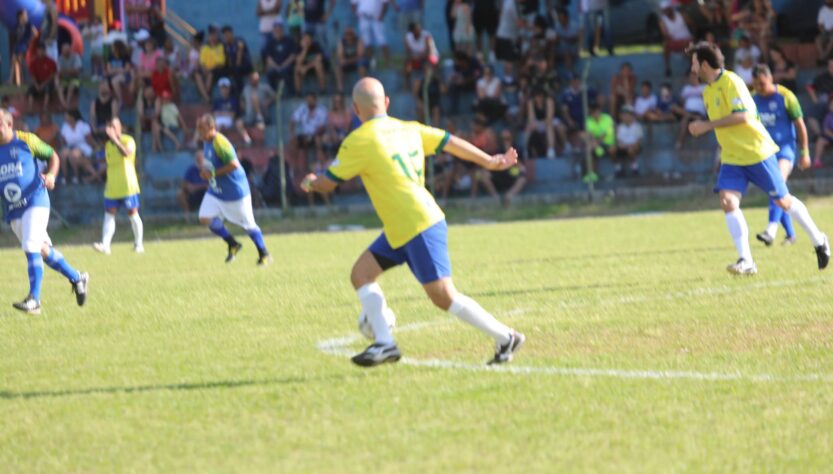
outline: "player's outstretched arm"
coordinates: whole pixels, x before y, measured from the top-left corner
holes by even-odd
[[[723,128],[750,122],[756,118],[753,115],[745,111],[737,111],[739,112],[734,112],[720,119],[711,121],[705,120],[700,120],[692,121],[689,125],[689,132],[696,137],[718,128]]]
[[[458,158],[463,160],[472,162],[486,169],[496,171],[508,169],[517,163],[517,152],[514,148],[510,148],[503,154],[493,155],[489,155],[464,139],[452,135],[443,150]]]
[[[315,192],[326,194],[332,193],[338,185],[338,183],[330,179],[326,176],[318,176],[313,173],[308,173],[300,184],[300,188],[306,193]]]

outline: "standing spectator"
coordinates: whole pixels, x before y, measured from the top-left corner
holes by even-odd
[[[824,120],[828,110],[828,102],[833,96],[833,57],[827,60],[825,71],[815,77],[812,83],[807,86],[807,91],[813,104],[807,121],[807,125],[814,135],[821,135],[820,123]]]
[[[794,63],[787,58],[782,50],[777,46],[773,45],[770,50],[770,67],[774,82],[783,86],[792,91],[797,91],[797,69]]]
[[[642,150],[643,133],[643,129],[640,123],[636,121],[634,108],[630,106],[624,106],[621,111],[622,122],[618,124],[616,131],[615,166],[616,177],[625,177],[625,169],[623,165],[630,164],[630,170],[632,175],[639,176],[639,164],[637,159]]]
[[[651,120],[649,118],[651,113],[657,109],[658,102],[657,97],[653,92],[651,82],[646,80],[641,83],[639,95],[635,98],[633,107],[636,118],[641,121]]]
[[[706,116],[706,110],[703,98],[704,85],[700,83],[698,76],[695,72],[690,72],[688,83],[682,88],[680,96],[683,107],[677,106],[677,113],[681,118],[681,125],[675,146],[677,150],[682,149],[684,139],[689,135],[688,130],[688,124],[695,120],[703,120]]]
[[[476,112],[485,117],[489,124],[501,119],[505,116],[507,108],[503,100],[502,87],[502,82],[494,73],[494,67],[488,64],[484,69],[483,76],[477,81],[476,90],[477,95],[476,104]]]
[[[282,0],[257,0],[256,15],[259,19],[259,30],[262,40],[261,49],[265,48],[266,45],[272,36],[275,23],[281,17],[282,5]]]
[[[39,119],[39,126],[36,128],[34,133],[42,140],[55,150],[58,150],[58,139],[60,135],[60,127],[52,121],[51,115],[47,112],[41,112]]]
[[[414,92],[417,109],[417,120],[425,123],[436,124],[440,123],[441,107],[441,99],[442,95],[445,91],[435,65],[430,62],[425,62],[424,66],[425,74],[415,82]],[[425,80],[429,80],[427,87],[427,91],[428,109],[431,115],[431,122],[427,122],[425,114],[424,89],[426,87]]]
[[[265,116],[270,107],[276,99],[275,91],[270,87],[268,83],[261,81],[259,73],[256,70],[250,73],[247,84],[244,86],[242,95],[244,104],[244,122],[247,124],[253,124],[262,131],[265,127]]]
[[[610,9],[608,0],[581,0],[580,9],[583,12],[586,35],[587,49],[590,54],[596,56],[596,51],[601,45],[602,39],[610,55],[614,55],[612,32],[610,28]]]
[[[96,15],[93,19],[83,30],[84,38],[89,41],[91,58],[92,79],[96,80],[104,75],[104,65],[103,61],[104,45],[104,26],[100,16]]]
[[[598,160],[606,156],[610,156],[615,149],[616,141],[616,132],[613,118],[609,115],[602,112],[602,107],[598,104],[593,104],[589,106],[590,112],[585,124],[586,134],[586,144],[591,151],[592,161],[592,169],[588,170],[584,170],[585,180],[594,181],[597,179],[596,172]]]
[[[633,105],[633,101],[636,91],[637,78],[630,63],[625,61],[620,67],[619,72],[612,77],[610,88],[610,112],[613,117],[617,119],[619,110],[624,105]]]
[[[185,171],[180,187],[176,195],[176,201],[183,213],[186,222],[190,221],[191,214],[198,210],[208,187],[208,182],[200,175],[200,170],[195,164],[191,164]],[[201,154],[202,151],[195,152]]]
[[[65,157],[73,174],[71,183],[78,184],[81,177],[81,170],[86,172],[85,182],[94,181],[99,181],[100,177],[94,168],[91,161],[93,154],[93,139],[90,126],[84,122],[80,113],[77,109],[72,109],[64,114],[64,123],[61,128],[61,137],[65,147],[59,155]]]
[[[475,91],[477,81],[481,75],[481,66],[475,57],[468,55],[462,51],[454,52],[453,71],[450,76],[448,89],[451,100],[451,113],[456,115],[459,111],[459,102],[462,94],[467,93],[471,93]]]
[[[170,67],[166,57],[160,56],[156,61],[156,68],[152,73],[150,79],[150,84],[159,98],[165,93],[169,93],[173,98],[179,98],[179,82],[175,73]]]
[[[325,76],[326,60],[323,49],[319,43],[314,39],[312,34],[308,32],[303,34],[301,41],[300,48],[296,57],[296,63],[294,71],[295,90],[299,92],[302,90],[302,80],[311,72],[315,74],[318,82],[318,89],[321,94],[326,90],[326,80]]]
[[[452,18],[454,18],[454,28],[452,33],[455,49],[460,49],[472,55],[475,51],[475,30],[472,21],[472,10],[470,5],[464,0],[452,0],[454,1],[451,13]]]
[[[501,61],[515,62],[518,58],[518,46],[517,42],[519,37],[519,16],[517,6],[515,0],[502,0],[498,24],[496,32],[495,49],[496,58]]]
[[[663,40],[663,56],[665,67],[665,76],[670,77],[672,73],[670,62],[671,52],[680,53],[684,52],[686,47],[692,42],[693,38],[686,22],[684,15],[675,9],[671,0],[664,0],[659,3],[661,8],[659,25]]]
[[[359,30],[361,38],[365,45],[367,56],[372,60],[375,47],[380,47],[383,51],[383,55],[386,63],[389,62],[389,51],[385,35],[384,17],[388,8],[388,0],[351,0],[352,9],[358,18]]]
[[[233,93],[230,79],[223,77],[218,82],[220,92],[219,97],[214,100],[212,109],[217,129],[221,132],[228,129],[235,128],[247,146],[251,145],[252,140],[246,130],[245,125],[242,119],[240,105],[237,96]]]
[[[230,26],[227,25],[222,28],[222,39],[225,55],[227,62],[227,70],[235,91],[241,91],[245,78],[254,70],[250,52],[246,43],[242,38],[235,36],[234,31]]]
[[[406,58],[404,68],[404,72],[406,88],[411,88],[411,76],[414,71],[422,72],[425,61],[435,61],[439,58],[431,57],[436,49],[431,33],[423,29],[421,25],[417,23],[408,24],[408,31],[405,36],[404,44],[406,53]]]
[[[524,149],[520,148],[518,151],[518,162],[512,167],[506,170],[491,172],[491,182],[497,193],[504,193],[502,200],[505,207],[510,206],[515,197],[521,192],[527,183]],[[517,148],[510,129],[504,129],[500,135],[500,139],[501,143],[499,149]]]
[[[69,43],[64,43],[61,48],[61,53],[58,62],[58,97],[63,107],[67,109],[70,107],[80,87],[80,78],[82,70],[82,59],[77,53],[73,52]]]
[[[45,45],[46,51],[46,55],[57,63],[59,53],[58,48],[58,11],[55,0],[41,0],[45,8],[39,30],[41,35],[40,42]]]
[[[368,61],[365,56],[364,45],[352,26],[346,26],[341,41],[339,41],[336,52],[337,65],[334,69],[337,89],[339,93],[344,93],[344,73],[357,72],[360,78],[367,75],[367,71]]]
[[[833,0],[825,0],[818,13],[817,17],[817,21],[819,33],[816,37],[815,43],[818,51],[818,59],[821,61],[829,59],[833,50]]]
[[[474,0],[474,5],[472,19],[475,32],[475,50],[480,52],[487,51],[489,54],[488,60],[492,62],[496,59],[494,56],[496,35],[499,19],[499,11],[496,5],[496,0]],[[482,42],[484,35],[486,39],[486,47],[483,49]]]
[[[219,29],[215,24],[208,27],[208,40],[202,47],[200,51],[200,65],[206,77],[205,90],[199,90],[203,97],[204,101],[210,102],[212,89],[214,84],[217,79],[227,72],[227,60],[224,46],[221,42],[219,36]]]
[[[833,98],[828,103],[827,108],[827,112],[824,119],[822,129],[816,141],[814,153],[813,168],[819,169],[823,167],[822,158],[825,150],[829,144],[833,144]]]
[[[44,44],[39,43],[36,48],[35,58],[29,63],[30,74],[32,78],[32,83],[29,87],[27,93],[28,107],[31,112],[34,107],[34,100],[40,100],[42,109],[46,111],[50,97],[56,90],[57,65],[46,53],[46,48]]]
[[[307,93],[305,103],[301,104],[293,113],[289,125],[289,133],[295,142],[295,146],[298,150],[305,151],[314,149],[317,157],[323,156],[322,145],[322,137],[326,128],[328,117],[328,113],[326,107],[317,103],[317,96],[311,93]]]
[[[531,157],[535,158],[545,156],[549,159],[556,159],[555,140],[555,101],[541,89],[534,89],[531,100],[527,102],[527,124],[525,134],[527,139],[525,148]]]
[[[120,104],[124,104],[124,93],[123,89],[126,85],[128,94],[132,96],[134,92],[133,76],[134,72],[127,48],[124,42],[118,40],[112,43],[107,61],[105,67],[106,76],[112,88],[113,92],[118,99]]]
[[[263,51],[263,61],[269,83],[273,88],[277,89],[278,83],[283,81],[290,89],[293,85],[294,67],[298,48],[296,44],[289,36],[285,34],[284,22],[280,18],[275,21],[272,36],[266,45]]]
[[[95,99],[90,105],[90,112],[89,116],[92,129],[93,137],[102,141],[106,139],[106,124],[114,117],[119,116],[119,102],[113,95],[110,87],[106,81],[100,81],[98,88],[98,93]]]
[[[423,24],[423,14],[424,0],[394,0],[394,8],[397,13],[397,31],[406,31],[411,23]]]
[[[556,58],[561,61],[567,70],[571,70],[578,59],[581,30],[577,22],[570,19],[568,11],[565,7],[560,7],[556,10],[557,18],[555,24]]]
[[[300,42],[300,35],[305,30],[304,7],[304,0],[288,0],[286,16],[286,25],[289,31],[290,36],[297,41]]]
[[[327,1],[323,0],[304,0],[304,4],[303,8],[305,24],[305,31],[312,33],[314,40],[326,50],[329,50],[330,44],[327,32],[327,21],[331,16],[334,9],[336,1],[332,0]],[[325,2],[327,4],[325,9]]]
[[[27,9],[20,9],[17,14],[17,22],[15,27],[11,32],[12,57],[11,58],[9,82],[17,86],[21,86],[22,78],[21,65],[26,63],[26,53],[28,50],[32,39],[37,33],[37,29],[33,26],[29,20]]]

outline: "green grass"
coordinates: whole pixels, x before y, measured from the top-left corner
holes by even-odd
[[[68,284],[48,269],[44,285],[44,314],[36,318],[15,314],[8,304],[26,294],[25,260],[17,249],[0,250],[0,349],[0,465],[3,472],[480,472],[784,472],[825,472],[833,462],[833,331],[832,274],[820,273],[805,235],[795,247],[754,248],[760,274],[751,278],[731,278],[722,268],[736,258],[719,211],[451,226],[450,241],[456,286],[529,337],[512,367],[696,372],[743,375],[737,380],[655,379],[440,369],[401,364],[364,371],[315,347],[321,340],[354,335],[358,304],[347,279],[352,262],[379,231],[269,235],[275,265],[258,270],[250,243],[233,265],[223,265],[224,247],[217,239],[148,242],[146,255],[134,255],[127,244],[117,244],[111,257],[100,256],[85,246],[62,246],[69,261],[92,274],[90,300],[84,309],[76,308]],[[421,330],[401,331],[398,341],[407,358],[482,364],[494,349],[486,337],[432,307],[406,269],[395,269],[381,280],[401,327],[420,322],[433,323]],[[833,200],[808,202],[822,228],[833,229]],[[753,231],[763,227],[766,209],[746,210]],[[767,382],[744,377],[771,374]],[[811,374],[824,375],[822,380],[800,380]],[[117,232],[129,235],[129,226],[121,224]]]

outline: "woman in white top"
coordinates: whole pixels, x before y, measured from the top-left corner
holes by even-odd
[[[663,0],[660,4],[661,11],[659,24],[663,39],[663,55],[665,66],[665,73],[666,77],[671,77],[670,56],[672,52],[684,52],[685,48],[692,42],[692,36],[687,24],[683,15],[674,9],[673,5],[671,0]]]
[[[64,147],[60,155],[66,158],[73,172],[72,183],[78,183],[81,175],[80,170],[82,169],[89,175],[85,179],[86,182],[100,180],[100,176],[94,169],[90,160],[93,154],[91,128],[82,118],[80,113],[77,109],[73,109],[65,113],[64,117],[65,121],[60,132]]]
[[[503,100],[502,83],[501,79],[494,74],[494,67],[488,64],[484,69],[483,75],[476,83],[476,96],[477,94],[476,109],[477,113],[481,114],[491,123],[504,117],[507,108]]]
[[[405,46],[407,57],[404,70],[406,85],[407,89],[411,87],[411,75],[413,71],[422,71],[424,66],[424,62],[430,60],[433,51],[436,51],[432,35],[428,32],[422,29],[421,25],[417,23],[410,23],[408,32],[405,36]]]
[[[276,20],[281,17],[282,0],[258,0],[256,10],[256,14],[259,19],[259,31],[261,35],[262,41],[261,47],[264,46],[271,36],[273,30],[273,26]]]
[[[461,50],[469,54],[473,53],[475,34],[472,19],[472,11],[470,6],[465,0],[454,0],[454,4],[451,11],[451,17],[454,18],[454,28],[452,35],[454,42],[455,50]]]

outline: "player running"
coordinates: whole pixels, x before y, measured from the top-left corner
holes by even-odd
[[[272,260],[264,241],[262,233],[255,221],[252,208],[250,188],[247,178],[233,146],[225,136],[217,131],[214,117],[208,113],[198,118],[197,125],[199,133],[204,143],[203,157],[197,157],[201,175],[209,184],[198,213],[200,221],[203,225],[207,225],[212,232],[225,240],[228,246],[227,263],[233,261],[243,246],[228,231],[222,221],[227,220],[241,227],[246,231],[257,248],[259,255],[257,262],[259,266],[268,265]]]
[[[748,227],[740,207],[740,201],[750,182],[760,188],[806,230],[815,248],[819,270],[826,268],[830,258],[830,250],[827,236],[818,229],[804,204],[797,198],[790,194],[779,169],[775,155],[779,149],[769,135],[758,117],[756,105],[742,79],[732,72],[724,69],[724,57],[716,45],[706,42],[701,42],[688,48],[687,53],[691,59],[692,69],[707,86],[703,95],[709,120],[695,120],[688,127],[692,135],[699,136],[714,130],[722,150],[720,171],[715,189],[719,193],[727,224],[739,256],[737,262],[726,267],[730,273],[749,275],[757,273],[757,268],[752,258],[748,235]]]
[[[116,228],[116,214],[118,209],[123,206],[127,211],[134,236],[134,252],[139,253],[144,253],[143,240],[143,224],[139,214],[139,197],[140,189],[136,169],[136,146],[133,137],[122,133],[122,125],[118,117],[113,117],[106,125],[105,130],[108,140],[105,146],[107,177],[104,194],[104,206],[105,210],[102,228],[102,240],[93,244],[94,249],[106,255],[111,254],[111,244]]]
[[[755,93],[753,97],[762,122],[770,136],[780,148],[776,155],[778,166],[785,182],[787,181],[794,167],[796,156],[796,137],[798,140],[798,148],[800,160],[798,164],[800,169],[807,169],[811,165],[806,127],[804,123],[801,106],[793,92],[781,85],[775,85],[768,65],[760,64],[753,69],[753,81]],[[781,245],[789,245],[795,242],[795,234],[790,216],[770,198],[769,209],[769,223],[765,231],[757,234],[756,239],[771,247],[775,239],[779,224],[783,225],[787,235]]]
[[[451,267],[447,245],[447,225],[442,211],[424,185],[425,156],[443,151],[491,170],[505,170],[517,163],[517,152],[511,148],[502,155],[489,156],[468,142],[441,130],[413,122],[404,122],[386,115],[389,100],[381,83],[374,78],[363,78],[353,88],[353,109],[363,123],[342,142],[337,158],[323,176],[306,175],[301,187],[308,192],[331,193],[340,182],[360,176],[383,226],[383,232],[358,259],[352,268],[351,280],[375,336],[375,342],[351,359],[355,364],[367,367],[400,360],[401,355],[383,314],[387,307],[384,294],[376,281],[383,272],[406,262],[435,305],[451,313],[495,339],[497,348],[490,365],[508,362],[525,341],[524,335],[502,324],[472,299],[456,291],[451,279]]]
[[[83,306],[86,300],[89,275],[75,270],[67,263],[62,254],[53,247],[47,232],[50,209],[50,199],[47,191],[54,188],[56,175],[60,166],[60,159],[54,150],[35,135],[13,130],[13,117],[6,109],[0,109],[0,190],[5,222],[9,224],[19,240],[27,258],[30,289],[28,295],[20,302],[14,303],[12,307],[29,314],[41,314],[40,297],[44,263],[64,276],[70,281],[78,305]],[[41,174],[38,163],[34,160],[46,161],[46,174]]]

